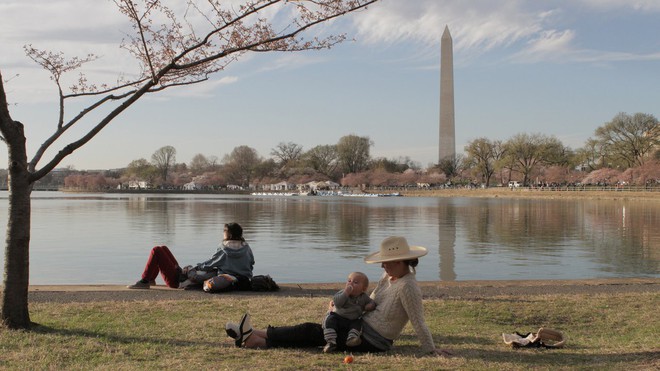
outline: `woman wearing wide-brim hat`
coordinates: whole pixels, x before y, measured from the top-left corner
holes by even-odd
[[[345,350],[353,352],[382,352],[392,348],[394,339],[398,338],[407,323],[411,323],[425,353],[444,355],[452,355],[450,351],[436,348],[430,331],[424,319],[421,290],[416,282],[415,273],[419,258],[427,254],[427,249],[420,246],[410,246],[404,237],[393,236],[383,240],[378,251],[371,254],[364,258],[366,263],[380,263],[385,272],[370,297],[377,303],[375,310],[366,313],[363,317],[363,331],[361,337],[362,343],[355,347],[348,347],[340,341],[337,343],[338,350]],[[308,322],[293,326],[273,327],[269,326],[266,330],[256,330],[251,327],[249,314],[246,313],[239,323],[227,323],[226,328],[227,334],[236,340],[236,345],[251,348],[290,347],[319,347],[325,345],[322,324]],[[338,340],[346,337],[338,336]]]

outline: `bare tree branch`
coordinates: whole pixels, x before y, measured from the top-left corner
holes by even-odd
[[[120,11],[130,19],[136,34],[124,47],[144,65],[142,76],[131,81],[121,83],[114,87],[90,85],[82,73],[76,86],[72,87],[72,93],[64,94],[60,83],[62,75],[96,59],[92,53],[85,58],[64,59],[62,53],[51,53],[38,50],[30,46],[25,48],[30,57],[49,71],[58,88],[60,109],[57,130],[43,142],[30,162],[33,180],[39,179],[55,167],[61,160],[86,143],[121,112],[145,94],[161,91],[168,88],[196,84],[208,80],[210,74],[218,72],[247,52],[288,51],[316,50],[329,48],[345,40],[345,35],[331,35],[322,39],[314,38],[306,41],[298,36],[312,27],[357,10],[363,9],[378,0],[348,1],[336,0],[318,1],[300,0],[296,1],[268,0],[250,1],[240,7],[237,12],[224,11],[217,0],[207,0],[217,19],[214,23],[195,3],[188,3],[188,9],[202,14],[212,27],[202,38],[197,37],[193,24],[186,21],[190,29],[186,34],[174,13],[159,0],[145,0],[142,4],[145,9],[139,10],[139,3],[128,0],[114,0]],[[96,109],[112,101],[121,103],[77,141],[67,144],[41,169],[36,171],[37,165],[49,148],[67,131]],[[272,21],[260,16],[261,12],[276,5],[284,7],[293,6],[298,13],[285,28],[293,28],[287,32],[280,34],[274,31]],[[65,101],[72,98],[105,95],[84,109],[68,122],[64,123]],[[158,14],[167,21],[167,25],[155,26],[154,20]]]
[[[85,135],[78,140],[67,145],[54,156],[52,160],[45,165],[39,170],[32,173],[30,177],[30,181],[34,182],[47,174],[57,166],[63,159],[88,142],[115,118],[122,112],[129,107],[143,95],[147,93],[152,86],[152,82],[147,82],[142,88],[135,92],[125,101],[113,110],[105,117]]]

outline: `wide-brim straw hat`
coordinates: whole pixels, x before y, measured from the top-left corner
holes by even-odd
[[[410,246],[404,237],[395,236],[385,238],[381,243],[379,251],[370,254],[363,259],[367,263],[375,263],[410,260],[415,259],[426,255],[428,251],[425,247],[417,246]]]

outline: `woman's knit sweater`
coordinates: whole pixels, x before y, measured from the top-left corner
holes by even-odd
[[[421,291],[412,272],[393,281],[385,273],[370,296],[377,303],[376,310],[365,313],[363,320],[383,337],[394,341],[399,337],[406,324],[410,321],[421,344],[422,349],[426,352],[434,352],[435,346],[431,333],[425,322],[423,308]]]

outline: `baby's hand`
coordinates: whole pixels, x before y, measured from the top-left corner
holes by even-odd
[[[371,302],[367,304],[366,303],[364,310],[367,311],[371,311],[375,310],[376,306],[376,304],[375,302]]]

